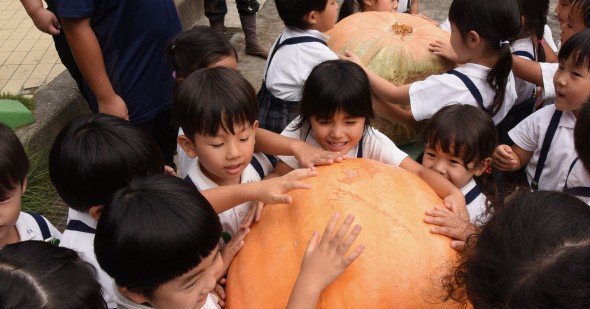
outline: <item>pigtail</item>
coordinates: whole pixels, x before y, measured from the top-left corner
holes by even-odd
[[[546,56],[545,51],[543,46],[544,38],[543,40],[544,30],[544,25],[546,24],[547,20],[546,14],[542,19],[540,23],[535,27],[534,32],[535,35],[538,43],[536,47],[537,62],[546,62]]]
[[[355,0],[344,0],[341,5],[341,7],[339,13],[338,21],[339,21],[360,10],[360,6],[359,1]]]
[[[490,86],[495,90],[495,94],[491,108],[491,113],[493,117],[502,107],[503,103],[509,76],[512,68],[512,56],[508,42],[503,41],[499,43],[500,45],[500,55],[498,61],[488,74],[487,79]]]

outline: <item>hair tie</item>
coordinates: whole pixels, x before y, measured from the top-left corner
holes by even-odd
[[[172,44],[171,46],[171,50],[174,51],[175,47],[175,44]]]
[[[500,40],[499,43],[500,48],[501,47],[506,44],[506,45],[509,44],[509,41],[505,40],[507,41],[504,41]]]
[[[176,73],[175,69],[173,72],[172,70],[172,77],[175,79],[177,79]]]
[[[540,41],[540,45],[542,46],[545,46],[546,42],[544,38],[543,37]]]

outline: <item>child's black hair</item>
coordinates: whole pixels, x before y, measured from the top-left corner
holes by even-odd
[[[559,51],[558,56],[559,61],[566,61],[568,58],[573,57],[573,62],[576,67],[582,67],[585,63],[590,70],[590,29],[586,29],[575,34],[571,37],[565,42],[563,44]]]
[[[174,69],[177,78],[185,78],[193,72],[199,69],[207,67],[227,57],[233,57],[238,58],[237,53],[233,46],[222,36],[209,27],[201,26],[197,26],[178,35],[168,47],[168,57]]]
[[[184,274],[196,267],[217,247],[222,228],[217,214],[209,203],[194,186],[177,177],[162,174],[135,179],[126,187],[116,193],[111,203],[106,206],[98,222],[94,244],[97,260],[102,269],[113,278],[118,285],[151,298],[155,290],[163,284]]]
[[[3,200],[3,196],[9,191],[14,189],[19,184],[23,184],[27,175],[29,167],[29,161],[23,146],[18,138],[12,130],[4,124],[0,123],[0,200]]]
[[[494,122],[488,114],[478,107],[464,104],[453,104],[442,108],[428,121],[424,128],[423,135],[423,143],[433,148],[440,147],[441,151],[460,157],[467,164],[472,162],[477,163],[486,158],[491,157],[498,143],[498,134]]]
[[[586,170],[590,172],[590,105],[590,97],[582,107],[581,107],[578,113],[576,124],[574,130],[574,139],[575,147],[576,151]]]
[[[92,265],[82,260],[75,251],[67,248],[60,247],[41,241],[25,241],[8,245],[0,251],[0,300],[0,308],[7,309],[53,309],[57,308],[64,309],[103,309],[107,308],[102,296],[101,287],[96,278],[96,271]]]
[[[447,285],[450,298],[464,300],[466,296],[475,308],[588,308],[590,301],[590,208],[584,203],[572,196],[563,193],[550,191],[537,191],[521,194],[512,199],[505,207],[497,211],[476,237],[470,237],[468,247],[454,275],[450,276],[451,284]]]
[[[576,0],[572,1],[571,5],[570,14],[572,14],[571,12],[576,12],[573,10],[577,10],[581,16],[586,27],[586,28],[590,28],[590,0]]]
[[[499,58],[488,74],[487,79],[488,83],[495,92],[495,94],[491,108],[492,115],[494,115],[499,111],[503,104],[508,78],[512,68],[512,55],[508,44],[502,43],[505,41],[512,41],[518,37],[521,29],[521,20],[517,3],[513,0],[454,0],[451,5],[449,11],[449,18],[450,22],[456,25],[463,39],[465,39],[470,31],[474,31],[478,33],[481,38],[487,41],[492,49],[499,51]]]
[[[338,20],[339,21],[349,16],[358,11],[362,12],[363,11],[365,6],[364,1],[360,0],[343,0],[341,7],[339,11]]]
[[[276,7],[279,15],[286,27],[295,27],[304,30],[310,27],[304,19],[305,15],[315,10],[321,12],[326,8],[328,1],[324,0],[275,0]]]
[[[164,172],[164,165],[161,151],[155,142],[141,130],[132,126],[129,122],[116,117],[104,114],[90,114],[74,120],[65,126],[58,135],[52,147],[49,158],[49,170],[51,180],[60,196],[69,207],[81,212],[87,212],[90,207],[106,204],[115,192],[129,183],[133,177]]]
[[[517,0],[520,10],[520,14],[524,17],[525,21],[522,28],[522,32],[528,37],[534,35],[539,43],[536,49],[537,61],[542,62],[546,62],[546,57],[543,46],[540,43],[543,38],[544,32],[544,27],[547,22],[547,16],[549,8],[549,0]]]
[[[296,125],[296,129],[301,129],[302,136],[306,136],[311,128],[310,121],[311,117],[329,118],[334,115],[337,111],[343,111],[354,117],[365,117],[365,129],[370,127],[370,122],[374,115],[372,103],[372,95],[368,78],[366,73],[358,64],[344,60],[329,60],[319,64],[312,69],[304,85],[301,101],[300,112],[300,120]]]
[[[192,139],[198,134],[209,136],[216,136],[220,127],[227,132],[235,135],[235,126],[239,124],[253,125],[258,117],[258,103],[254,89],[248,81],[239,73],[228,68],[217,67],[215,68],[207,68],[199,70],[190,75],[178,88],[174,95],[172,113],[173,120],[183,129],[185,135]]]

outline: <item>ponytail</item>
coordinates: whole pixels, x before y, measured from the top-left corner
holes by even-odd
[[[490,86],[495,90],[495,94],[491,108],[492,116],[496,114],[499,111],[503,104],[506,88],[508,82],[508,78],[511,71],[512,65],[512,56],[509,45],[509,44],[502,42],[500,44],[500,55],[494,67],[492,68],[487,77],[487,80]]]
[[[362,0],[344,0],[341,5],[341,7],[339,13],[338,21],[339,21],[358,11],[362,11],[363,7]]]

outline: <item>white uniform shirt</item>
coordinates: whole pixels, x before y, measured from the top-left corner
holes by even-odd
[[[486,211],[486,203],[487,199],[484,194],[480,192],[467,206],[467,210],[469,214],[470,222],[475,225],[480,226],[484,224],[488,220],[484,215]],[[475,188],[477,184],[475,180],[471,179],[461,190],[463,195],[467,195],[471,190]]]
[[[560,190],[564,187],[565,179],[569,166],[576,156],[574,145],[573,132],[576,120],[574,114],[570,111],[563,113],[549,149],[545,163],[539,182],[539,190],[544,190],[555,191]],[[526,166],[527,179],[530,184],[534,177],[542,146],[552,115],[556,109],[554,105],[550,105],[542,108],[525,119],[509,132],[509,135],[516,145],[525,150],[534,153]]]
[[[411,84],[409,91],[411,110],[414,117],[417,121],[429,119],[438,111],[442,108],[446,106],[459,103],[467,104],[479,107],[478,103],[460,78],[454,75],[445,73],[446,74],[433,75],[422,81],[418,81]],[[478,89],[483,99],[484,106],[491,107],[495,93],[488,83],[487,78],[490,68],[481,65],[468,63],[455,69],[455,70],[468,76]],[[514,104],[517,95],[515,89],[513,72],[509,73],[503,104],[500,109],[492,118],[496,125],[502,121]]]
[[[559,65],[558,63],[545,63],[540,63],[543,81],[543,89],[544,87],[543,96],[544,99],[554,99],[556,95],[553,80],[555,74],[558,69]]]
[[[248,202],[238,205],[219,214],[219,216],[224,232],[228,232],[232,236],[239,231],[241,223],[242,223],[251,205],[251,202]],[[195,163],[188,172],[188,175],[199,190],[201,191],[217,187],[219,186],[206,176],[202,171],[197,158]],[[262,179],[253,166],[250,163],[244,170],[241,175],[240,183],[247,183],[259,181]],[[255,153],[254,155],[262,167],[265,175],[272,171],[272,166],[266,155],[259,153]]]
[[[117,309],[153,309],[153,307],[135,303],[125,296],[120,293],[116,284],[112,281],[112,288],[115,292],[116,299],[117,303]],[[217,297],[213,294],[208,294],[206,303],[200,309],[220,309],[221,307],[219,306]]]
[[[386,136],[375,129],[372,128],[367,131],[362,139],[362,157],[389,164],[396,166],[399,166],[403,159],[405,159],[408,155],[401,150]],[[281,135],[297,139],[303,139],[301,135],[301,130],[293,130],[300,117],[298,117],[293,120],[281,134]],[[279,159],[294,169],[300,168],[299,163],[295,157],[291,156],[279,156]],[[311,130],[304,141],[309,144],[316,147],[321,148],[320,144],[313,138]],[[356,158],[358,151],[358,145],[352,148],[346,155],[346,157]]]
[[[20,212],[19,216],[15,224],[15,226],[19,235],[20,241],[37,240],[44,241],[42,233],[40,228],[37,222],[33,217],[33,216],[25,212]],[[53,238],[61,239],[62,235],[46,218],[43,218],[47,224],[50,233]]]
[[[515,89],[517,94],[517,98],[514,105],[517,105],[523,103],[529,100],[533,95],[536,89],[536,85],[532,83],[523,80],[519,78],[515,77]],[[511,52],[520,51],[528,52],[532,56],[534,57],[536,52],[534,46],[532,39],[529,37],[515,40],[510,46]],[[531,60],[530,58],[523,56],[519,56],[527,60]]]
[[[335,60],[339,57],[325,45],[318,42],[308,42],[292,45],[286,45],[280,48],[275,54],[269,67],[270,55],[265,66],[266,85],[268,90],[276,97],[283,100],[294,101],[300,101],[302,93],[303,86],[312,69],[318,64],[327,60]],[[297,28],[287,27],[280,37],[281,42],[289,38],[305,36],[311,36],[326,41],[330,38],[319,31],[310,29],[306,30],[302,30]],[[276,41],[270,51],[272,51],[277,43]]]
[[[61,247],[69,248],[77,252],[83,260],[93,265],[97,272],[97,278],[102,287],[103,297],[107,304],[108,308],[116,308],[117,306],[112,285],[112,279],[106,272],[101,269],[97,261],[94,251],[94,242],[95,234],[78,231],[70,230],[66,228],[61,239],[60,246]],[[83,213],[70,208],[68,210],[68,223],[72,220],[76,220],[80,221],[91,228],[96,229],[97,221],[92,218],[88,213]]]
[[[412,0],[399,0],[398,3],[397,12],[399,12],[404,13],[409,12],[411,1]]]
[[[590,187],[590,173],[584,167],[583,163],[578,159],[572,169],[567,179],[567,188],[580,187]],[[586,204],[590,205],[590,197],[576,196],[581,200],[585,202]],[[569,171],[569,166],[568,169]]]

